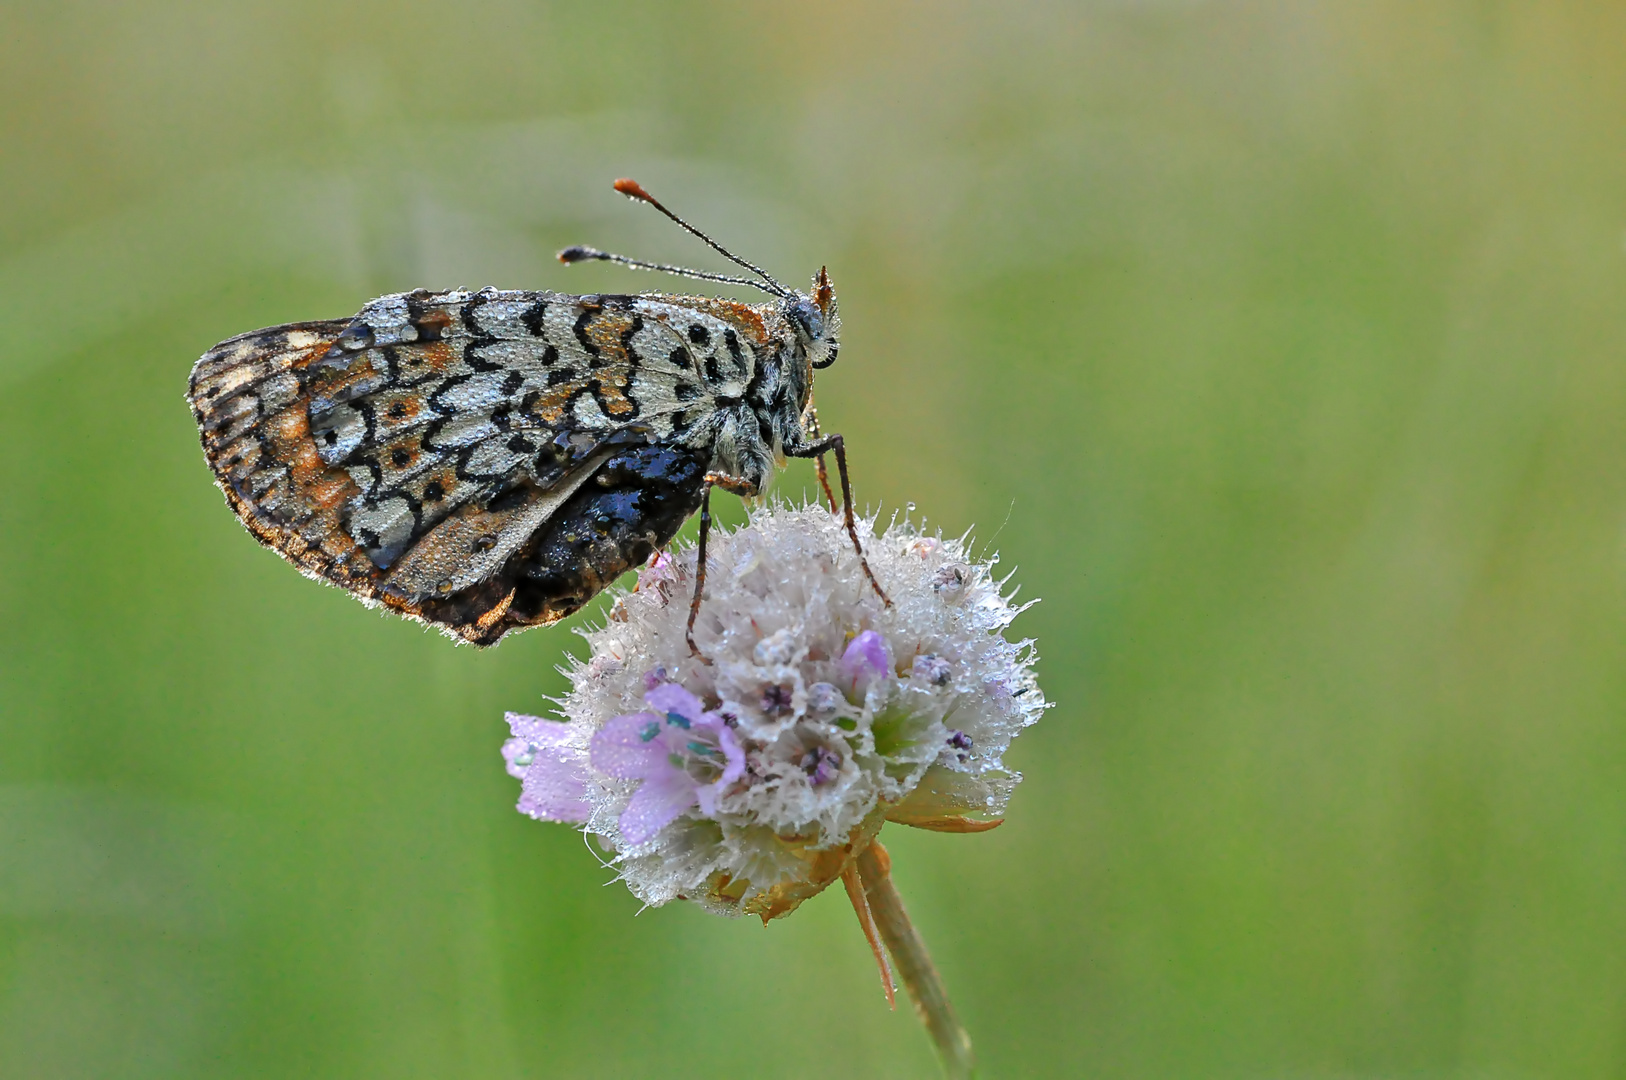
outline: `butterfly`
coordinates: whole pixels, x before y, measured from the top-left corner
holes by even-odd
[[[823,454],[836,457],[847,530],[861,558],[842,436],[820,434],[812,401],[814,373],[837,360],[840,324],[835,292],[823,267],[806,293],[787,288],[667,209],[633,180],[619,179],[614,189],[653,207],[755,277],[740,277],[653,263],[578,246],[559,252],[560,262],[601,261],[759,289],[772,298],[761,304],[683,294],[577,295],[544,291],[416,291],[375,298],[351,318],[281,325],[230,338],[206,352],[192,369],[188,395],[207,460],[228,503],[254,537],[311,577],[479,647],[493,645],[509,632],[559,621],[664,547],[698,509],[702,518],[688,644],[703,593],[711,488],[756,496],[787,457],[816,458],[820,482],[834,510]],[[870,584],[886,599],[866,562]]]

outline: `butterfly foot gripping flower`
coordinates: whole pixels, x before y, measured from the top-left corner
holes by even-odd
[[[1001,760],[1011,740],[1047,708],[1033,677],[1034,646],[1005,636],[1018,612],[988,563],[971,559],[963,542],[925,534],[906,521],[875,538],[873,517],[859,523],[870,565],[893,601],[889,606],[872,589],[840,519],[822,508],[775,506],[755,511],[748,526],[730,534],[712,534],[705,601],[694,629],[697,657],[685,638],[695,562],[692,550],[656,558],[634,590],[618,597],[603,628],[584,633],[591,653],[569,671],[573,688],[559,703],[559,720],[509,714],[512,736],[503,748],[509,771],[523,782],[519,810],[539,819],[577,823],[598,838],[631,891],[651,906],[685,898],[717,913],[778,918],[840,879],[847,889],[891,993],[883,942],[952,1071],[969,1063],[969,1047],[893,888],[877,835],[887,822],[946,832],[981,832],[996,826],[1018,777]]]

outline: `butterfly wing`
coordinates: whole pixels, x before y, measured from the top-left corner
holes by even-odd
[[[225,341],[194,367],[189,395],[207,456],[228,501],[256,537],[310,575],[477,644],[491,644],[509,630],[561,619],[669,538],[698,505],[708,454],[704,442],[681,438],[714,400],[700,373],[718,364],[647,298],[485,291],[397,294],[374,301],[352,319],[281,326]]]

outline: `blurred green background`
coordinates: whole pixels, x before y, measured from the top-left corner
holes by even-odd
[[[626,174],[788,281],[829,263],[847,325],[840,363],[819,379],[820,415],[849,438],[861,501],[918,509],[951,533],[974,525],[1043,603],[1017,624],[1039,640],[1052,711],[1009,755],[1026,774],[1005,827],[986,836],[888,835],[899,879],[992,1077],[1622,1077],[1626,1067],[1626,9],[1617,3],[1186,2],[1010,3],[66,3],[0,7],[0,1075],[7,1077],[328,1077],[933,1076],[930,1048],[908,1011],[886,1012],[867,950],[839,889],[768,929],[677,905],[643,913],[569,830],[521,819],[498,755],[504,710],[541,711],[573,634],[538,630],[479,654],[318,587],[251,542],[212,488],[182,395],[191,362],[218,339],[272,323],[349,314],[375,294],[427,285],[634,291],[664,281],[550,260],[568,242],[716,266],[700,245],[608,189]]]

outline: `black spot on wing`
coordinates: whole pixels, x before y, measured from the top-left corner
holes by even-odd
[[[539,299],[520,314],[520,321],[534,337],[544,337],[544,320],[548,305],[546,301]]]

